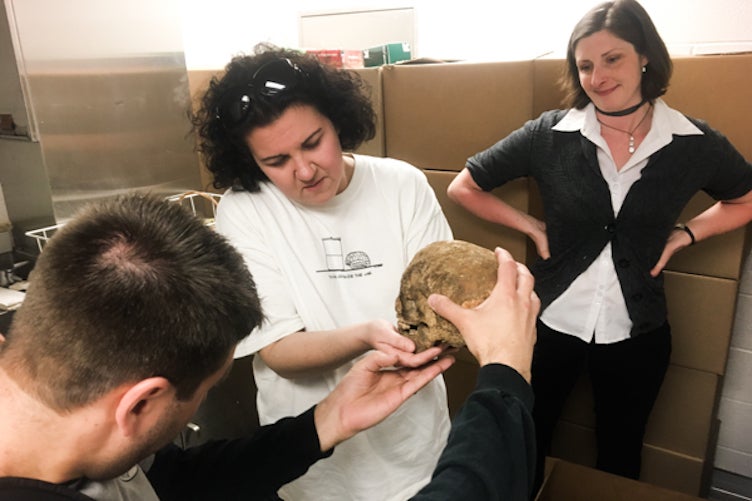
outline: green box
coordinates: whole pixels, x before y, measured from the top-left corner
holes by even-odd
[[[410,44],[406,42],[395,42],[369,48],[363,50],[364,66],[369,67],[378,66],[386,64],[390,64],[411,59],[411,53]]]

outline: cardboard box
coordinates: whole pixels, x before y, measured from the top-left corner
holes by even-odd
[[[405,160],[425,169],[460,171],[464,167],[468,157],[490,146],[521,126],[530,118],[532,98],[532,64],[529,60],[520,62],[428,64],[420,65],[389,65],[382,68],[386,149],[387,156]]]
[[[447,397],[450,416],[453,418],[457,411],[461,408],[468,396],[474,389],[476,385],[479,366],[474,357],[464,347],[455,354],[455,362],[443,375],[447,389]]]
[[[672,329],[672,348],[671,363],[693,369],[710,372],[720,375],[725,373],[736,308],[738,285],[736,280],[716,278],[716,277],[666,271],[664,277],[668,311],[668,320]]]
[[[366,68],[352,69],[351,71],[359,75],[369,88],[371,104],[376,114],[376,132],[374,138],[362,144],[355,152],[356,153],[381,157],[385,156],[384,131],[383,92],[380,68]]]
[[[702,496],[709,491],[711,477],[713,466],[711,457],[701,458],[675,452],[644,443],[643,449],[640,481],[650,483],[658,486],[696,496]],[[564,421],[559,421],[552,449],[552,456],[589,467],[594,467],[596,460],[596,441],[594,429]]]
[[[645,443],[667,450],[699,458],[703,458],[707,452],[709,443],[713,437],[712,430],[720,392],[721,378],[716,374],[670,365],[653,410],[646,426]],[[595,425],[592,395],[589,378],[583,376],[575,387],[562,412],[561,420],[593,429]],[[565,431],[556,428],[554,441]],[[578,444],[574,443],[567,446],[577,448]]]
[[[452,179],[456,176],[456,172],[429,170],[425,170],[428,180],[434,191],[456,239],[468,241],[489,249],[499,246],[509,251],[517,261],[525,262],[527,249],[526,235],[506,227],[494,224],[476,217],[465,209],[449,199],[446,193],[447,188]],[[524,211],[527,205],[527,180],[516,180],[492,191],[512,206]]]
[[[411,49],[409,43],[405,42],[395,42],[369,48],[362,51],[365,66],[368,67],[380,66],[386,64],[393,64],[397,62],[411,59]]]
[[[703,459],[674,452],[646,444],[643,448],[643,460],[640,481],[652,484],[694,496],[705,497],[710,490],[713,470],[713,460],[707,456]]]
[[[683,249],[672,257],[666,267],[667,270],[739,280],[742,272],[743,262],[748,252],[745,241],[746,235],[746,226],[733,231],[715,236]],[[678,218],[679,223],[688,221],[714,204],[715,200],[703,192],[698,192],[688,203]]]
[[[560,460],[550,459],[549,471],[535,501],[631,501],[635,500],[646,501],[689,501],[703,499],[690,495],[599,471],[594,469]]]
[[[566,72],[566,60],[562,59],[544,59],[534,59],[533,64],[534,79],[533,86],[533,106],[531,118],[536,118],[543,112],[554,109],[566,109],[564,102],[567,95],[558,83],[563,74]]]
[[[359,50],[327,49],[310,49],[305,53],[312,55],[323,63],[336,68],[345,69],[351,69],[364,68],[363,52]]]
[[[752,88],[749,84],[749,76],[752,72],[752,54],[737,54],[732,55],[676,57],[672,59],[674,68],[670,84],[664,99],[672,107],[690,116],[705,120],[712,127],[722,132],[745,157],[749,162],[752,158],[752,138],[748,131],[749,117],[748,108],[742,104],[752,102]]]

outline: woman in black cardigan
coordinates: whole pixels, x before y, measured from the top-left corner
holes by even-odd
[[[644,429],[663,380],[672,350],[661,271],[673,254],[694,242],[741,227],[752,219],[752,167],[723,135],[697,120],[670,109],[662,99],[670,80],[672,64],[668,51],[646,11],[635,0],[617,0],[596,6],[576,24],[568,44],[566,85],[571,108],[546,112],[488,149],[473,156],[448,188],[448,196],[481,218],[522,231],[534,241],[540,258],[532,267],[542,304],[533,369],[539,481],[554,427],[572,387],[586,366],[590,371],[595,405],[599,469],[633,478],[639,477]],[[488,192],[512,179],[528,176],[537,180],[544,206],[543,221],[520,211]],[[691,220],[681,223],[676,220],[689,200],[702,189],[718,202]]]

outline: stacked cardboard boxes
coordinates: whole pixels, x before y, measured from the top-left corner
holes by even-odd
[[[560,59],[515,62],[432,64],[412,66],[393,65],[380,68],[381,85],[379,98],[383,105],[383,155],[404,159],[423,169],[434,188],[456,236],[488,247],[505,246],[518,260],[531,262],[536,252],[521,234],[479,220],[447,199],[445,188],[471,155],[487,147],[547,109],[562,107],[562,94],[557,84],[564,63]],[[738,283],[746,250],[747,231],[742,229],[702,242],[674,257],[664,273],[673,335],[672,362],[648,425],[644,444],[642,477],[644,482],[696,496],[707,494],[718,430],[717,409],[733,323]],[[739,103],[752,102],[752,90],[745,81],[752,66],[752,54],[678,58],[666,102],[689,115],[702,118],[724,133],[747,158],[752,158],[752,142],[746,126],[749,117]],[[553,454],[570,462],[593,466],[595,459],[594,419],[588,378],[581,379],[558,425]],[[469,354],[460,351],[457,362],[446,375],[451,411],[455,412],[474,385],[477,366]],[[540,214],[541,208],[535,184],[521,179],[496,190],[515,207]],[[697,194],[679,218],[684,222],[714,203],[707,195]]]
[[[643,451],[642,483],[620,479],[572,463],[594,465],[594,419],[588,378],[581,379],[559,423],[553,453],[560,458],[543,488],[539,501],[550,499],[649,499],[682,500],[707,494],[718,428],[717,409],[735,311],[736,295],[749,232],[741,229],[683,250],[669,262],[665,278],[673,336],[672,362],[648,425]],[[560,59],[495,63],[466,63],[411,65],[390,65],[355,70],[370,83],[380,127],[374,140],[362,146],[359,152],[404,159],[425,170],[457,238],[489,247],[504,246],[520,261],[531,262],[536,252],[521,234],[479,220],[447,199],[446,187],[470,156],[487,147],[546,110],[561,107],[562,94],[556,85],[564,64]],[[747,82],[752,66],[752,54],[678,58],[666,102],[689,115],[703,118],[726,135],[747,159],[752,159],[752,138],[749,134],[747,109],[739,104],[752,102],[752,89]],[[457,363],[445,374],[451,411],[455,413],[475,384],[477,365],[468,352],[460,351]],[[534,184],[521,179],[498,189],[497,193],[518,209],[540,213],[540,202]],[[679,219],[684,222],[714,202],[701,193],[694,198]],[[208,74],[188,75],[194,92],[208,80]],[[596,492],[588,487],[603,486]]]

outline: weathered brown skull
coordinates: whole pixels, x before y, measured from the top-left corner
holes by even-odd
[[[489,296],[496,282],[498,264],[493,251],[465,241],[455,240],[435,242],[427,246],[418,252],[403,273],[401,280],[400,294],[395,303],[399,332],[415,341],[417,353],[442,342],[451,346],[458,347],[464,346],[465,342],[455,326],[434,312],[426,301],[430,294],[439,293],[447,296],[456,303],[469,308],[478,305]]]

